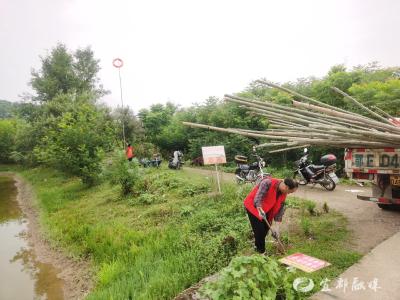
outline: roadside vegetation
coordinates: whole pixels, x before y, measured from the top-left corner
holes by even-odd
[[[223,195],[216,194],[212,185],[205,178],[187,171],[173,171],[165,169],[166,162],[174,150],[182,150],[187,161],[201,157],[201,146],[224,145],[228,164],[223,171],[232,171],[234,155],[251,155],[253,146],[265,141],[235,135],[185,127],[181,121],[186,121],[224,127],[263,130],[269,127],[268,119],[248,113],[243,107],[212,97],[184,109],[172,103],[154,105],[135,113],[129,107],[111,109],[105,105],[108,93],[98,78],[99,63],[90,47],[70,51],[64,44],[59,44],[41,58],[41,68],[33,70],[30,84],[34,94],[27,94],[20,103],[0,102],[0,163],[13,164],[0,169],[19,172],[34,186],[42,224],[50,243],[67,251],[70,256],[92,261],[96,286],[87,299],[169,299],[206,276],[219,271],[228,265],[234,256],[244,263],[248,260],[239,257],[252,255],[252,236],[242,202],[251,187],[223,184]],[[298,251],[329,261],[333,265],[309,276],[317,283],[325,277],[332,278],[357,261],[360,255],[349,249],[350,236],[343,216],[329,208],[329,203],[321,208],[312,202],[291,197],[289,202],[288,223],[282,237],[290,253]],[[329,86],[335,86],[369,106],[374,105],[394,116],[399,116],[400,92],[399,67],[383,68],[374,63],[349,69],[342,65],[335,66],[322,78],[305,78],[283,84],[305,95],[347,110],[354,110],[353,105],[331,91]],[[292,163],[299,157],[300,149],[281,154],[258,153],[271,162],[267,169],[273,176],[282,178],[291,174]],[[161,153],[164,161],[162,169],[144,169],[134,162],[128,164],[122,152],[122,123],[124,124],[126,140],[134,146],[136,158],[150,158],[156,153]],[[251,82],[247,88],[235,95],[261,100],[270,100],[281,104],[290,103],[292,96]],[[312,147],[310,156],[317,164],[321,154],[334,153],[338,158],[338,170],[342,169],[343,149]],[[269,242],[268,251],[275,257],[279,257],[273,244]],[[218,286],[210,286],[207,291],[212,294],[218,293]],[[288,276],[305,275],[296,271]],[[317,284],[313,292],[321,287]]]
[[[183,171],[174,171],[166,169],[137,169],[141,177],[135,186],[139,191],[124,196],[120,184],[111,184],[107,181],[89,189],[76,177],[68,178],[60,172],[39,167],[28,169],[16,169],[21,175],[33,185],[37,195],[37,203],[45,233],[53,245],[65,249],[70,256],[91,261],[93,266],[95,287],[87,299],[170,299],[208,275],[214,274],[228,265],[233,257],[253,255],[252,235],[248,220],[243,209],[243,199],[252,187],[245,185],[223,184],[223,195],[218,195],[205,177]],[[282,239],[289,253],[301,252],[329,261],[333,265],[307,276],[317,282],[314,292],[321,288],[318,283],[325,278],[333,278],[359,259],[360,255],[348,249],[350,237],[344,216],[331,210],[327,213],[310,201],[290,197],[285,218],[289,221],[282,233]],[[281,256],[273,243],[268,243],[268,253],[277,258]],[[300,271],[289,274],[289,281],[306,274]],[[1,170],[15,170],[12,166]]]

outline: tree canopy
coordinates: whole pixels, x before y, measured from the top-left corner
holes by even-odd
[[[64,44],[58,44],[49,54],[41,58],[42,65],[40,70],[32,70],[32,77],[30,84],[37,94],[31,99],[35,101],[45,102],[50,101],[59,94],[74,93],[80,94],[85,92],[89,92],[93,94],[94,98],[98,98],[108,93],[99,82],[97,75],[100,69],[99,64],[99,60],[94,59],[94,54],[90,47],[83,49],[79,49],[72,53],[70,53]]]
[[[6,101],[0,101],[0,119],[9,118],[0,122],[0,160],[34,164],[45,164],[81,177],[86,183],[93,183],[101,172],[101,162],[107,153],[121,147],[123,122],[127,141],[135,145],[138,157],[149,156],[160,151],[166,158],[176,150],[183,150],[187,159],[201,156],[201,146],[224,145],[228,161],[232,161],[236,154],[250,155],[253,145],[263,142],[259,139],[182,126],[183,121],[199,123],[228,128],[239,128],[262,131],[267,129],[269,125],[268,118],[250,113],[239,105],[211,96],[202,103],[183,108],[173,103],[155,104],[135,114],[129,107],[111,109],[99,103],[99,98],[108,95],[98,77],[99,63],[90,47],[70,51],[64,44],[59,44],[41,59],[41,67],[37,70],[32,70],[32,78],[30,83],[35,93],[26,101],[16,105]],[[333,66],[323,78],[310,77],[301,78],[296,81],[283,83],[288,88],[336,107],[361,113],[355,105],[330,89],[334,86],[351,95],[367,106],[376,106],[394,117],[400,117],[400,67],[382,68],[376,62],[348,69],[343,65]],[[286,105],[291,103],[293,96],[281,91],[264,86],[255,81],[250,83],[246,89],[237,92],[235,96],[244,97],[261,101],[267,100]],[[291,160],[296,158],[296,150],[284,154],[272,155],[272,160],[281,165],[287,159]],[[341,156],[337,150],[316,147],[313,153],[333,152]]]

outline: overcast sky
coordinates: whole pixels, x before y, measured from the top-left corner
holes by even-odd
[[[121,70],[124,102],[136,111],[152,104],[170,101],[185,106],[195,102],[201,102],[208,97],[241,91],[253,80],[263,77],[280,82],[313,75],[323,76],[332,65],[344,63],[348,67],[378,60],[382,66],[399,66],[400,41],[398,31],[400,27],[400,0],[351,0],[321,1],[302,0],[258,1],[212,0],[193,1],[187,0],[130,1],[70,0],[0,0],[0,99],[17,101],[22,93],[29,91],[30,69],[40,67],[40,56],[44,56],[59,42],[65,43],[70,50],[90,45],[101,62],[100,80],[111,93],[104,100],[110,107],[120,104],[119,83],[117,70],[112,65],[112,60],[117,57],[123,58],[125,64]]]

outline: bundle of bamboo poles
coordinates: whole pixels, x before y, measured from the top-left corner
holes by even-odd
[[[297,99],[292,101],[293,107],[286,106],[268,101],[262,101],[229,95],[225,95],[225,100],[236,103],[254,114],[266,117],[270,123],[269,130],[259,131],[236,128],[223,128],[188,122],[182,122],[186,126],[201,128],[268,140],[268,142],[256,146],[257,148],[266,147],[270,148],[269,153],[280,152],[313,145],[318,146],[326,146],[340,148],[400,148],[400,128],[393,123],[394,118],[382,110],[375,108],[376,111],[371,110],[352,97],[335,87],[331,88],[351,101],[361,109],[368,113],[372,117],[368,117],[341,109],[303,95],[284,87],[264,80],[257,80],[258,83],[289,93]]]

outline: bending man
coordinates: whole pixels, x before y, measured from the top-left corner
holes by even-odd
[[[262,180],[259,184],[255,186],[245,199],[244,203],[255,238],[255,247],[257,252],[261,253],[265,253],[265,239],[268,233],[269,227],[263,219],[266,218],[271,226],[274,219],[278,222],[281,222],[285,207],[283,206],[287,195],[296,191],[298,187],[298,182],[290,178],[287,178],[282,181],[278,179],[268,177]],[[272,234],[277,235],[273,231]]]

